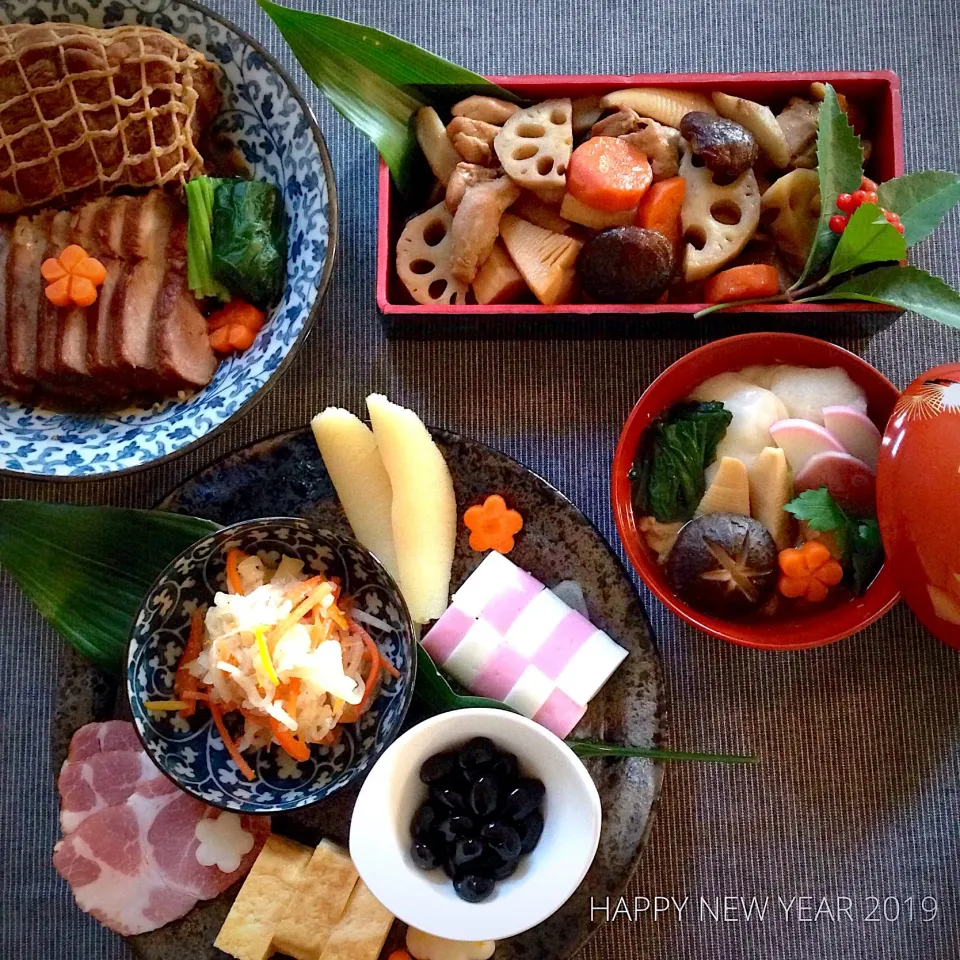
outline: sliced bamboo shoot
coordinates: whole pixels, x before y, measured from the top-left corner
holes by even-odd
[[[773,538],[778,550],[782,550],[792,545],[794,530],[793,517],[783,509],[793,498],[793,485],[791,473],[783,450],[775,447],[765,447],[749,469],[750,502],[753,517],[765,526]]]
[[[392,525],[399,572],[399,584],[412,616],[418,624],[438,619],[448,606],[450,580],[457,528],[457,508],[452,479],[443,456],[420,419],[411,411],[392,403],[381,395],[373,394],[366,399],[375,438],[392,488]]]
[[[349,411],[330,406],[312,420],[311,426],[323,460],[351,527],[358,541],[375,555],[394,578],[398,578],[397,558],[392,525],[392,488],[372,430]]]
[[[511,257],[530,288],[542,303],[549,305],[567,301],[571,296],[575,282],[574,266],[583,244],[573,238],[546,230],[508,213],[503,216],[500,223],[501,237]]]
[[[701,111],[716,116],[717,112],[709,97],[696,92],[676,90],[654,87],[624,89],[612,92],[602,98],[600,106],[604,109],[629,107],[642,117],[648,117],[672,127],[679,128],[681,121],[686,114],[693,111]]]
[[[417,140],[433,173],[442,184],[446,185],[451,175],[461,159],[448,138],[446,129],[435,109],[431,107],[423,107],[417,112],[414,123]]]
[[[696,511],[696,515],[719,513],[729,513],[750,516],[750,490],[747,468],[741,460],[730,457],[723,457],[713,480],[707,489]]]
[[[613,227],[633,225],[636,217],[636,207],[623,211],[603,211],[590,207],[578,200],[572,194],[566,193],[560,208],[560,216],[565,220],[597,230],[601,230]]]

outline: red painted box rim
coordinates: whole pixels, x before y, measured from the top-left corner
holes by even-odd
[[[752,84],[793,85],[822,81],[842,85],[880,82],[886,85],[886,119],[890,130],[889,142],[879,145],[874,143],[875,154],[882,154],[890,173],[882,179],[901,176],[904,172],[902,109],[899,76],[890,70],[870,71],[834,71],[605,75],[524,75],[487,77],[493,82],[519,93],[528,92],[546,96],[542,87],[561,87],[552,95],[575,93],[591,87],[605,87],[611,90],[628,86],[678,86],[692,88],[748,87]],[[691,315],[708,304],[565,304],[550,306],[540,304],[464,305],[425,305],[390,302],[389,295],[391,273],[394,269],[391,236],[391,181],[388,167],[381,158],[378,177],[378,223],[376,296],[379,310],[386,315],[436,316],[545,315],[604,315],[627,314],[654,316],[670,314]],[[726,313],[792,314],[816,314],[896,312],[897,308],[870,303],[838,301],[827,304],[764,304],[745,306]]]

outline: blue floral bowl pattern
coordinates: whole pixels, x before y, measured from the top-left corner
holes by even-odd
[[[241,411],[248,412],[295,354],[306,337],[318,311],[332,269],[336,244],[337,210],[334,179],[326,146],[310,110],[282,69],[257,42],[209,10],[185,0],[0,0],[0,22],[73,21],[97,27],[136,23],[155,26],[179,37],[222,67],[223,109],[217,120],[217,129],[236,143],[256,178],[274,182],[282,189],[289,230],[287,290],[251,349],[222,363],[209,387],[185,399],[174,398],[154,407],[132,407],[106,414],[82,415],[29,406],[8,397],[0,397],[0,470],[52,478],[85,478],[130,471],[168,459],[213,436]]]
[[[353,540],[293,518],[250,520],[225,528],[197,542],[169,565],[147,595],[133,629],[128,653],[127,690],[135,725],[149,755],[163,772],[183,790],[216,807],[242,813],[274,814],[315,804],[365,774],[400,731],[413,695],[416,666],[416,640],[413,624],[395,582],[372,555]],[[146,701],[171,699],[176,668],[189,636],[192,610],[211,604],[216,591],[226,591],[225,556],[234,546],[276,565],[282,554],[304,560],[305,570],[340,578],[344,596],[352,598],[355,605],[391,627],[364,626],[380,650],[400,672],[400,680],[385,678],[378,699],[356,724],[345,725],[339,743],[331,747],[312,746],[310,760],[298,763],[276,747],[245,754],[257,778],[250,782],[238,770],[206,710],[200,709],[188,720],[171,713],[153,713],[144,707]],[[233,734],[239,731],[239,716],[227,714],[224,721]]]

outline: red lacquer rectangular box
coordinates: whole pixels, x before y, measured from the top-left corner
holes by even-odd
[[[775,109],[793,96],[808,96],[812,81],[828,82],[857,103],[867,114],[873,151],[866,173],[878,182],[899,176],[904,172],[902,119],[899,78],[890,71],[849,72],[813,71],[782,73],[710,74],[645,74],[629,76],[526,76],[490,77],[492,81],[529,100],[600,95],[626,87],[659,86],[709,93],[717,90],[772,105]],[[581,336],[592,336],[590,327],[574,315],[593,315],[596,319],[620,316],[616,334],[647,333],[645,325],[628,323],[626,315],[649,318],[672,314],[690,316],[706,305],[693,303],[620,305],[616,304],[575,303],[550,306],[533,303],[493,305],[421,305],[413,302],[396,274],[394,254],[397,240],[408,217],[422,211],[409,209],[391,181],[389,170],[381,159],[379,171],[377,279],[377,299],[389,336],[438,337],[473,330],[482,334],[490,317],[513,318],[508,329],[515,334],[521,325],[528,331],[550,334],[552,325],[546,318],[566,318],[565,331]],[[894,308],[860,302],[825,304],[771,304],[747,306],[736,312],[778,315],[856,313],[890,313]]]

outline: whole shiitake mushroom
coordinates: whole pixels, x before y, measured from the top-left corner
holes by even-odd
[[[683,117],[680,127],[681,136],[689,142],[694,156],[699,157],[711,172],[731,182],[739,177],[755,163],[760,152],[754,136],[740,124],[699,111],[691,111]]]
[[[582,288],[594,300],[604,303],[640,303],[656,301],[669,286],[675,267],[675,255],[670,241],[658,231],[632,226],[607,228],[586,241],[577,261],[577,272]]]
[[[748,516],[726,513],[714,513],[695,517],[680,530],[667,562],[667,575],[671,586],[678,597],[699,611],[723,617],[738,617],[752,613],[763,605],[775,589],[777,578],[777,550],[771,535],[762,524]]]

